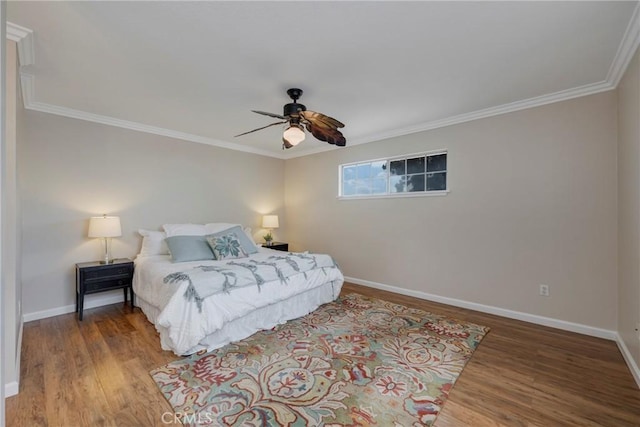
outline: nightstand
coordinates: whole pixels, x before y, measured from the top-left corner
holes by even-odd
[[[106,264],[102,264],[99,262],[88,262],[76,264],[76,309],[80,322],[83,318],[84,295],[123,288],[125,305],[128,299],[127,294],[128,290],[131,297],[131,306],[134,307],[134,295],[132,284],[134,265],[130,259],[115,259],[112,263]]]
[[[273,242],[272,245],[268,246],[266,244],[262,244],[263,247],[275,250],[288,252],[288,243],[280,242]]]

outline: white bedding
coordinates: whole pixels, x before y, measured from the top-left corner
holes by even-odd
[[[255,285],[232,289],[228,292],[217,293],[204,299],[200,307],[184,297],[189,285],[187,281],[166,284],[163,279],[172,273],[188,271],[199,266],[224,266],[227,261],[203,261],[172,263],[169,255],[137,257],[133,286],[140,307],[155,325],[161,336],[162,348],[180,355],[190,354],[204,347],[211,349],[227,343],[231,339],[236,340],[246,337],[259,330],[308,313],[316,309],[319,305],[333,300],[339,295],[344,279],[338,268],[320,268],[289,276],[285,282],[278,280],[267,281],[259,287]],[[260,252],[240,261],[253,260],[259,262],[268,261],[270,256],[286,254],[261,247]],[[216,337],[216,332],[223,336]]]

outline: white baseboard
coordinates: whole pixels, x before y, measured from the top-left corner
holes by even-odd
[[[345,277],[345,281],[356,284],[400,294],[440,303],[482,312],[550,327],[596,337],[616,341],[617,332],[552,318],[525,313],[471,302],[427,293],[420,291],[404,289],[398,287],[351,277]]]
[[[640,389],[640,369],[631,354],[618,332],[541,316],[509,310],[497,307],[480,304],[462,300],[440,296],[419,291],[405,289],[394,286],[374,282],[351,277],[345,277],[345,281],[356,284],[418,298],[445,304],[523,321],[568,331],[610,340],[615,341],[637,385]]]
[[[42,319],[59,315],[71,313],[75,312],[75,304],[64,306],[31,313],[25,313],[23,316],[23,321],[28,322]],[[85,310],[111,304],[113,304],[124,301],[124,297],[121,291],[119,295],[103,296],[89,295],[91,296],[85,296],[84,309]]]
[[[21,354],[23,331],[23,321],[21,321],[19,328],[17,345],[16,354],[16,374],[18,379],[9,383],[5,384],[4,395],[5,398],[18,394],[19,390],[20,373],[21,365]]]
[[[18,394],[19,388],[19,384],[16,380],[12,382],[7,384],[5,384],[4,392],[4,396],[5,398],[13,396]]]
[[[621,336],[616,332],[616,342],[620,351],[636,382],[636,383],[640,389],[640,369],[637,364],[623,340]]]

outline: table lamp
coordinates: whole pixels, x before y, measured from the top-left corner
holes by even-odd
[[[111,258],[111,239],[114,237],[120,237],[122,234],[121,229],[120,218],[115,216],[110,216],[104,215],[100,217],[91,217],[90,220],[88,233],[88,237],[93,238],[99,238],[103,239],[104,249],[104,258],[101,262],[101,264],[108,264],[114,262]]]

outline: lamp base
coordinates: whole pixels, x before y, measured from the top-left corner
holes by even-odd
[[[111,256],[111,238],[103,238],[104,245],[104,249],[103,258],[100,262],[100,264],[109,264],[113,263],[113,259]]]

